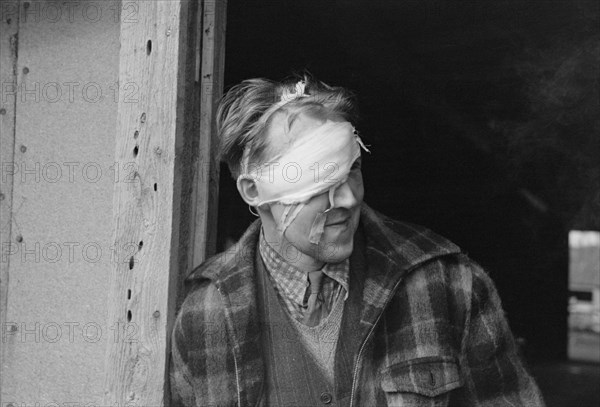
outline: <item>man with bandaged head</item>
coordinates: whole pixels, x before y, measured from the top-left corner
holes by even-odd
[[[331,87],[308,76],[279,83],[263,79],[247,80],[229,90],[220,103],[217,118],[221,158],[227,162],[241,197],[258,218],[233,247],[201,264],[187,279],[188,290],[173,329],[170,379],[173,405],[195,406],[433,406],[542,406],[543,402],[537,386],[521,362],[492,280],[452,242],[422,227],[390,219],[365,205],[360,155],[369,152],[354,127],[355,107],[353,95],[341,87]]]

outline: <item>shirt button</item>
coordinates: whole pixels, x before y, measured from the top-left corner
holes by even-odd
[[[323,392],[320,396],[320,401],[324,404],[330,404],[332,401],[332,396],[331,394],[327,392]]]

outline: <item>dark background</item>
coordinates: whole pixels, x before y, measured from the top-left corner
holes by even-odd
[[[421,224],[453,240],[487,269],[496,283],[514,333],[523,340],[523,352],[529,361],[561,360],[567,358],[568,234],[569,229],[600,230],[600,104],[598,88],[600,59],[599,2],[570,0],[384,1],[228,1],[225,88],[253,76],[278,80],[305,69],[328,84],[347,87],[358,94],[361,119],[356,125],[373,154],[364,156],[365,202],[395,219]],[[226,166],[221,169],[218,247],[222,250],[227,239],[237,239],[253,219],[237,192]]]

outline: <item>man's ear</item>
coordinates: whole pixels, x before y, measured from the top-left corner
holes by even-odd
[[[251,179],[241,178],[237,184],[237,188],[239,193],[242,198],[247,204],[251,206],[255,206],[259,203],[258,192],[255,182]]]

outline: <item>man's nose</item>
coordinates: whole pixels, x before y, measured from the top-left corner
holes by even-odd
[[[360,187],[352,188],[348,180],[347,180],[335,189],[333,200],[334,208],[348,208],[356,206],[359,202],[360,196],[359,198],[360,191],[355,190]]]

